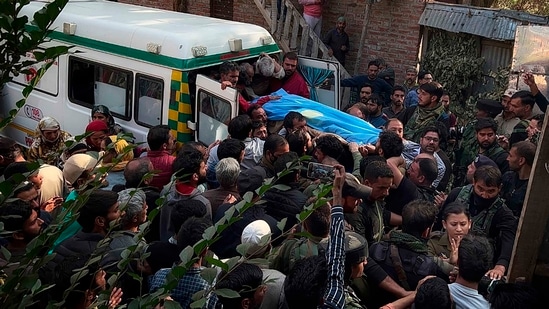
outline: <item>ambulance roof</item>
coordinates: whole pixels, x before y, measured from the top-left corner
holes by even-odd
[[[207,66],[237,57],[244,58],[255,56],[262,52],[275,52],[279,49],[269,32],[260,26],[202,16],[100,0],[101,1],[69,1],[53,25],[54,32],[49,36],[54,39],[77,45],[143,60],[174,68],[185,69]],[[22,11],[29,16],[44,6],[45,2],[33,1]],[[229,39],[242,39],[242,50],[238,52],[230,52]],[[63,34],[63,23],[76,23],[75,35]],[[205,56],[194,57],[192,47],[207,47],[207,52]],[[147,51],[148,44],[160,45],[158,54]],[[262,39],[267,39],[265,46]]]

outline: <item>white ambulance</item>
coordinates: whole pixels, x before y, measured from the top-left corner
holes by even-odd
[[[204,109],[196,102],[204,102],[207,97],[217,104],[226,104],[232,118],[238,114],[237,93],[234,89],[221,90],[218,82],[205,76],[217,70],[222,62],[228,60],[253,62],[262,52],[270,54],[281,52],[268,31],[256,25],[106,1],[69,1],[53,25],[49,45],[72,45],[71,53],[57,58],[28,99],[27,103],[14,120],[1,134],[12,137],[23,145],[30,146],[38,121],[45,116],[55,117],[62,125],[62,129],[74,135],[83,134],[90,119],[91,109],[95,105],[105,105],[111,110],[117,123],[127,132],[133,133],[137,142],[145,142],[148,128],[160,124],[166,124],[174,131],[179,142],[198,140],[207,144],[226,137],[226,121],[222,121],[211,109]],[[1,99],[0,117],[4,117],[22,96],[21,91],[30,78],[22,74],[4,87]],[[334,71],[335,78],[339,77],[337,64],[311,59],[301,59],[300,64]],[[339,108],[337,89],[325,91],[321,89],[319,97],[333,107]],[[23,14],[31,16],[47,2],[32,1],[23,8]]]

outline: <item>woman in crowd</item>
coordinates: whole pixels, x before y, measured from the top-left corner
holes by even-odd
[[[108,107],[101,105],[97,105],[92,108],[91,115],[92,121],[98,120],[103,122],[107,125],[108,129],[108,135],[116,135],[119,133],[124,133],[124,132],[121,126],[115,123],[114,118],[111,113]]]
[[[60,125],[58,121],[51,117],[43,117],[39,122],[36,129],[36,136],[29,150],[29,161],[43,160],[45,164],[57,165],[59,162],[60,155],[65,148],[65,142],[73,139],[72,136],[68,133],[60,129]]]
[[[88,147],[88,151],[94,151],[99,152],[102,150],[102,146],[103,140],[107,138],[109,134],[108,135],[109,129],[106,123],[100,120],[96,120],[89,123],[86,128],[85,133],[86,131],[86,143]]]
[[[452,202],[445,207],[443,213],[442,222],[445,232],[433,232],[429,241],[428,242],[429,255],[440,257],[444,259],[448,259],[450,263],[455,265],[457,261],[457,251],[461,238],[469,233],[472,225],[471,217],[466,205],[458,202]]]

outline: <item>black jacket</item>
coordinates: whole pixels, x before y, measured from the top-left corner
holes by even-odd
[[[266,203],[266,213],[278,221],[287,218],[287,221],[284,230],[288,230],[294,225],[298,223],[296,216],[298,214],[302,211],[307,201],[307,196],[300,191],[293,185],[290,190],[280,190],[273,188],[266,192],[263,199]]]

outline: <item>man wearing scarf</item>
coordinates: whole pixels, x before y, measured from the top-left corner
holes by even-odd
[[[444,109],[444,106],[439,102],[443,94],[443,89],[441,85],[435,82],[428,82],[420,86],[418,92],[418,105],[406,109],[404,114],[399,115],[399,119],[404,125],[404,137],[408,140],[418,143],[420,142],[421,132],[428,126],[435,125],[436,121],[443,123],[448,130],[449,126],[449,118]]]
[[[437,208],[430,202],[422,200],[414,200],[403,207],[402,216],[402,230],[396,230],[384,237],[385,240],[374,244],[370,246],[370,255],[387,273],[391,278],[397,282],[405,289],[409,291],[414,290],[420,280],[429,275],[434,275],[448,282],[448,274],[454,267],[438,258],[429,256],[427,242],[431,229],[437,213]]]
[[[504,201],[499,195],[502,185],[502,175],[498,168],[491,166],[481,166],[475,172],[473,178],[473,184],[453,189],[448,196],[443,206],[440,211],[442,214],[446,205],[457,200],[466,205],[471,215],[472,223],[472,233],[487,237],[494,247],[494,268],[489,271],[486,275],[493,279],[501,279],[504,275],[508,267],[510,261],[514,243],[517,225],[517,220],[510,209],[505,205]]]

